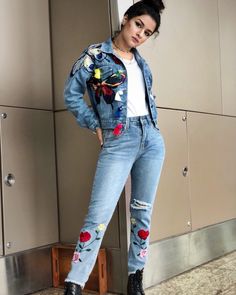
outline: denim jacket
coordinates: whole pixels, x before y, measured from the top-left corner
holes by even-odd
[[[102,43],[89,46],[82,54],[73,66],[69,77],[66,82],[64,94],[66,107],[74,114],[78,123],[81,127],[86,127],[94,131],[99,127],[103,129],[113,129],[116,134],[120,134],[125,129],[127,120],[127,87],[128,80],[126,68],[120,59],[113,52],[111,37],[108,40]],[[146,99],[152,121],[157,128],[157,112],[153,94],[152,93],[152,75],[149,67],[145,61],[140,55],[136,49],[132,49],[137,62],[143,73],[146,90]],[[90,108],[84,100],[84,94],[87,89],[91,104]]]

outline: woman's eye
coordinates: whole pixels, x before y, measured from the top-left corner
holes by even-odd
[[[145,32],[146,37],[150,37],[152,35],[148,32]]]
[[[141,23],[137,22],[136,21],[136,26],[140,28],[141,28]]]

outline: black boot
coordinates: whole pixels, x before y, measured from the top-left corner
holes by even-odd
[[[65,291],[64,295],[82,295],[82,289],[80,285],[70,282],[66,282],[65,285]]]
[[[141,270],[137,270],[136,273],[132,274],[129,275],[128,279],[127,294],[130,295],[145,295],[143,288],[142,280],[143,278],[143,269]]]

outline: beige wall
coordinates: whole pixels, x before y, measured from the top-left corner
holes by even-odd
[[[88,45],[100,42],[107,38],[110,34],[110,25],[108,1],[104,0],[97,2],[93,0],[80,1],[74,0],[67,1],[61,0],[51,0],[51,18],[52,40],[53,67],[54,79],[54,87],[55,109],[60,110],[65,109],[63,94],[63,91],[66,79],[70,71],[73,64],[79,57],[82,52]]]
[[[236,117],[229,117],[204,114],[188,113],[188,136],[189,156],[190,200],[191,206],[192,224],[193,230],[207,225],[216,223],[231,219],[236,217],[236,183],[235,179],[236,171],[236,159],[235,155],[236,147]]]
[[[236,93],[236,82],[235,78],[236,68],[236,54],[235,56],[236,48],[236,1],[232,0],[219,0],[219,13],[220,35],[221,64],[222,90],[222,102],[223,114],[236,116],[236,105],[235,101]]]
[[[9,254],[58,242],[58,223],[56,177],[56,168],[54,130],[54,121],[52,91],[49,13],[48,0],[26,0],[22,1],[14,0],[0,0],[0,66],[1,70],[0,89],[0,106],[1,176],[1,209],[0,236],[3,235],[3,241],[0,237],[0,254]],[[9,173],[15,177],[15,182],[12,186],[8,186],[5,180]]]
[[[96,43],[106,40],[110,35],[110,30],[109,7],[107,0],[96,2],[94,0],[84,1],[80,1],[74,0],[69,2],[62,0],[51,0],[51,7],[52,45],[53,57],[54,82],[55,98],[55,108],[62,111],[56,113],[56,126],[58,173],[58,186],[60,217],[60,238],[62,242],[76,242],[87,211],[99,148],[98,141],[92,132],[81,128],[77,125],[74,116],[65,110],[63,94],[64,84],[74,62],[80,55],[83,50],[90,44]],[[107,247],[119,248],[119,226],[118,213],[116,209],[102,244]]]
[[[0,0],[1,9],[0,10],[0,34],[1,38],[0,55],[1,74],[0,85],[0,104],[10,106],[27,107],[45,109],[52,109],[52,92],[51,69],[50,41],[49,32],[49,16],[48,1],[26,0],[22,1],[12,0]]]
[[[200,111],[218,113],[222,113],[220,70],[219,26],[218,19],[217,0],[198,1],[192,0],[182,0],[176,1],[171,0],[165,1],[167,9],[163,12],[162,23],[159,37],[156,39],[152,38],[147,44],[145,44],[141,51],[145,56],[151,66],[155,78],[154,90],[157,94],[158,98],[157,102],[158,106],[162,107]]]
[[[166,157],[154,207],[152,219],[151,241],[157,240],[187,232],[192,229],[189,223],[191,220],[191,215],[188,191],[189,185],[189,178],[183,176],[183,171],[184,167],[188,166],[188,150],[186,133],[187,127],[185,119],[186,117],[186,112],[173,110],[159,109],[159,119],[161,131],[165,139],[166,151]]]
[[[223,1],[211,0],[205,1],[183,0],[177,1],[165,0],[166,8],[162,16],[162,23],[159,36],[148,41],[141,49],[143,55],[149,63],[152,69],[154,77],[154,89],[157,95],[157,103],[159,107],[159,123],[166,142],[166,158],[153,214],[152,241],[176,235],[230,219],[236,217],[235,159],[236,121],[236,77],[235,43],[236,29],[235,23],[236,15],[236,2],[232,0]],[[179,114],[184,113],[185,110],[187,119],[181,129]],[[180,171],[185,164],[188,168],[187,177],[183,178]],[[227,117],[223,115],[230,115],[233,117]]]

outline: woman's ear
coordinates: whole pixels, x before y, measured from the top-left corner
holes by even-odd
[[[128,16],[126,15],[124,15],[122,22],[122,26],[123,26],[127,23],[128,19]]]

